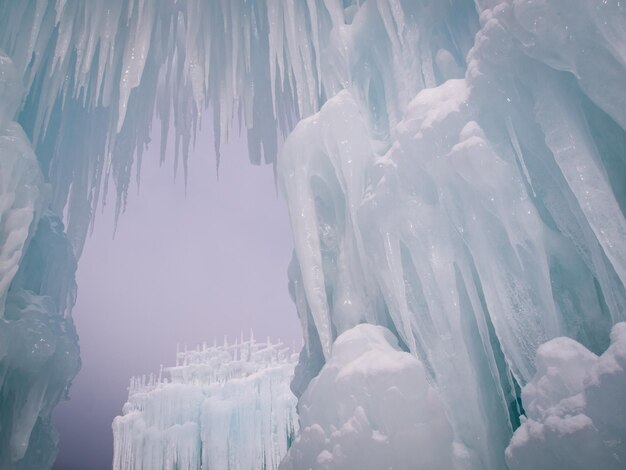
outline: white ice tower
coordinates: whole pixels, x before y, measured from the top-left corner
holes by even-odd
[[[18,231],[10,216],[14,202],[0,206],[1,233],[13,233],[0,255],[0,301],[36,273],[52,272],[39,254],[66,253],[46,244],[32,250],[38,214],[51,214],[46,226],[78,256],[98,203],[114,185],[120,213],[131,176],[138,171],[155,112],[166,131],[173,125],[176,142],[175,166],[187,171],[187,152],[196,135],[202,110],[210,107],[219,163],[219,143],[228,139],[234,119],[246,130],[251,162],[275,164],[278,182],[287,201],[296,249],[289,269],[290,290],[306,337],[291,387],[298,398],[300,429],[282,465],[286,469],[381,468],[380,455],[395,469],[416,468],[496,469],[548,465],[579,467],[598,461],[608,468],[624,468],[626,412],[618,399],[626,395],[622,332],[626,313],[626,3],[619,0],[231,0],[148,1],[0,0],[0,47],[11,59],[26,95],[17,116],[20,100],[3,102],[3,126],[15,117],[26,133],[18,141],[34,147],[41,182],[34,169],[1,190],[16,195],[33,186],[49,192],[44,200],[7,197],[3,201],[29,201]],[[1,429],[16,429],[0,438],[0,455],[8,468],[34,468],[27,455],[53,455],[54,446],[44,447],[31,413],[9,413],[3,400]],[[40,385],[11,373],[2,385],[2,400],[17,386],[24,396],[37,396]],[[50,296],[58,313],[71,303],[70,288]],[[21,294],[23,309],[32,309],[39,301]],[[36,411],[43,424],[54,400]],[[29,250],[38,261],[23,275]],[[74,266],[68,256],[62,271],[71,279]],[[1,358],[3,370],[17,370],[14,362]],[[47,324],[41,329],[57,339],[57,330]],[[375,453],[364,461],[363,447]]]
[[[191,470],[200,468],[242,470],[277,469],[297,431],[296,399],[289,387],[298,356],[279,342],[256,342],[251,335],[250,340],[216,346],[203,345],[194,350],[178,351],[175,366],[163,369],[158,376],[132,378],[128,400],[123,409],[123,414],[113,421],[114,446],[113,470],[170,469]]]

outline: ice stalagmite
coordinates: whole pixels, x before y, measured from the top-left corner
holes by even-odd
[[[139,1],[0,1],[0,47],[12,60],[19,83],[2,89],[2,126],[19,133],[11,122],[25,90],[17,120],[26,133],[10,141],[36,150],[16,167],[23,170],[3,188],[0,231],[13,234],[0,251],[0,298],[10,298],[9,283],[35,238],[35,221],[50,208],[47,226],[61,238],[60,214],[74,254],[79,255],[95,208],[114,184],[120,212],[131,176],[138,173],[154,113],[160,118],[164,137],[172,126],[176,143],[175,165],[187,170],[187,153],[200,129],[201,110],[211,108],[217,153],[236,119],[247,135],[252,163],[274,163],[293,226],[295,253],[289,269],[290,291],[302,322],[305,344],[292,382],[306,425],[284,461],[293,468],[349,468],[361,462],[350,446],[347,425],[369,425],[354,434],[362,444],[399,446],[402,424],[374,419],[375,399],[343,409],[318,407],[319,397],[350,390],[339,387],[375,373],[377,368],[351,369],[347,344],[366,343],[362,353],[373,350],[404,359],[420,388],[443,414],[425,420],[443,449],[453,448],[451,467],[495,470],[526,461],[522,443],[545,449],[546,440],[534,440],[544,417],[564,418],[559,412],[534,414],[530,389],[544,361],[541,344],[568,346],[552,338],[567,337],[597,356],[609,348],[611,327],[626,319],[626,53],[626,4],[617,0],[327,0]],[[619,457],[624,444],[619,426],[609,428]],[[405,456],[414,450],[409,441],[394,451]],[[54,308],[72,304],[67,289]],[[15,463],[25,439],[15,438]],[[38,397],[36,383],[23,386]],[[41,174],[22,169],[36,163]],[[280,135],[288,136],[279,152]],[[528,420],[519,428],[528,405]]]
[[[289,387],[297,357],[280,343],[257,342],[252,339],[236,344],[209,347],[205,345],[195,350],[178,352],[176,366],[164,369],[166,377],[135,378],[131,380],[128,402],[124,405],[123,416],[118,416],[113,423],[115,454],[113,464],[114,470],[155,469],[188,469],[211,468],[239,470],[270,469],[277,468],[297,430],[296,399]]]

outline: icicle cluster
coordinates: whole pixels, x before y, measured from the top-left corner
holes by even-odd
[[[175,169],[181,153],[185,174],[189,149],[196,136],[202,112],[210,106],[218,160],[220,143],[227,140],[234,119],[246,130],[252,163],[275,161],[278,132],[287,133],[300,115],[309,115],[318,109],[325,95],[333,95],[342,85],[333,74],[324,74],[323,67],[328,68],[323,51],[334,16],[342,10],[337,0],[297,2],[236,0],[232,1],[115,0],[105,1],[62,0],[52,1],[29,0],[0,3],[0,47],[12,57],[29,92],[20,117],[35,146],[44,171],[53,183],[55,212],[60,213],[69,204],[68,231],[79,253],[91,216],[111,178],[117,187],[117,211],[122,210],[134,165],[139,178],[142,151],[148,143],[154,114],[160,119],[162,161],[170,128],[175,129]]]
[[[205,344],[195,350],[178,352],[176,366],[163,369],[158,376],[131,378],[128,402],[124,405],[123,414],[113,421],[114,442],[114,470],[220,468],[233,470],[276,469],[297,431],[296,400],[289,387],[297,357],[281,343],[257,342],[251,337],[248,341],[209,347]]]

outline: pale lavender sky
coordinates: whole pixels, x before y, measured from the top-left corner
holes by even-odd
[[[126,387],[131,376],[157,372],[160,364],[173,365],[177,343],[193,346],[203,341],[222,340],[225,334],[232,338],[252,328],[257,338],[268,336],[301,346],[301,332],[295,309],[288,295],[286,273],[293,246],[285,202],[276,194],[271,166],[256,167],[248,163],[245,139],[239,139],[223,148],[220,178],[217,182],[211,138],[203,131],[189,163],[189,177],[186,197],[181,173],[173,184],[173,159],[171,153],[161,169],[158,164],[158,139],[144,156],[140,195],[135,186],[131,189],[127,211],[120,219],[116,235],[112,240],[113,221],[112,204],[97,217],[94,234],[87,242],[77,272],[78,296],[73,315],[80,338],[82,368],[70,390],[71,400],[61,404],[55,412],[54,423],[60,433],[60,453],[54,470],[111,469],[112,445],[111,421],[121,410],[127,395]]]

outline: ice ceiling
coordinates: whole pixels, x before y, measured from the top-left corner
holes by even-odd
[[[432,454],[452,456],[437,461],[441,468],[540,468],[534,460],[547,447],[555,455],[582,454],[571,465],[603,461],[606,469],[624,467],[626,408],[618,403],[626,387],[624,334],[617,323],[626,319],[626,7],[618,0],[230,0],[0,1],[0,314],[0,467],[49,468],[54,457],[55,436],[48,419],[78,368],[78,351],[69,311],[73,302],[75,266],[96,208],[113,186],[119,213],[132,175],[140,175],[141,156],[156,112],[164,131],[174,128],[177,162],[187,172],[187,154],[200,128],[200,112],[210,107],[219,165],[219,146],[238,125],[246,131],[252,163],[273,163],[289,208],[296,250],[289,270],[290,288],[307,340],[291,387],[299,398],[300,432],[284,462],[285,468],[360,468],[357,448],[383,446],[384,462],[368,459],[372,467],[413,468],[415,445],[426,428]],[[381,404],[400,393],[414,420],[391,419],[403,410]],[[362,363],[369,350],[389,360]],[[581,439],[550,441],[551,432]],[[599,401],[592,397],[597,384],[607,395]],[[554,374],[566,377],[564,384],[550,385]],[[569,336],[576,345],[554,339]],[[371,394],[353,392],[371,386]]]

